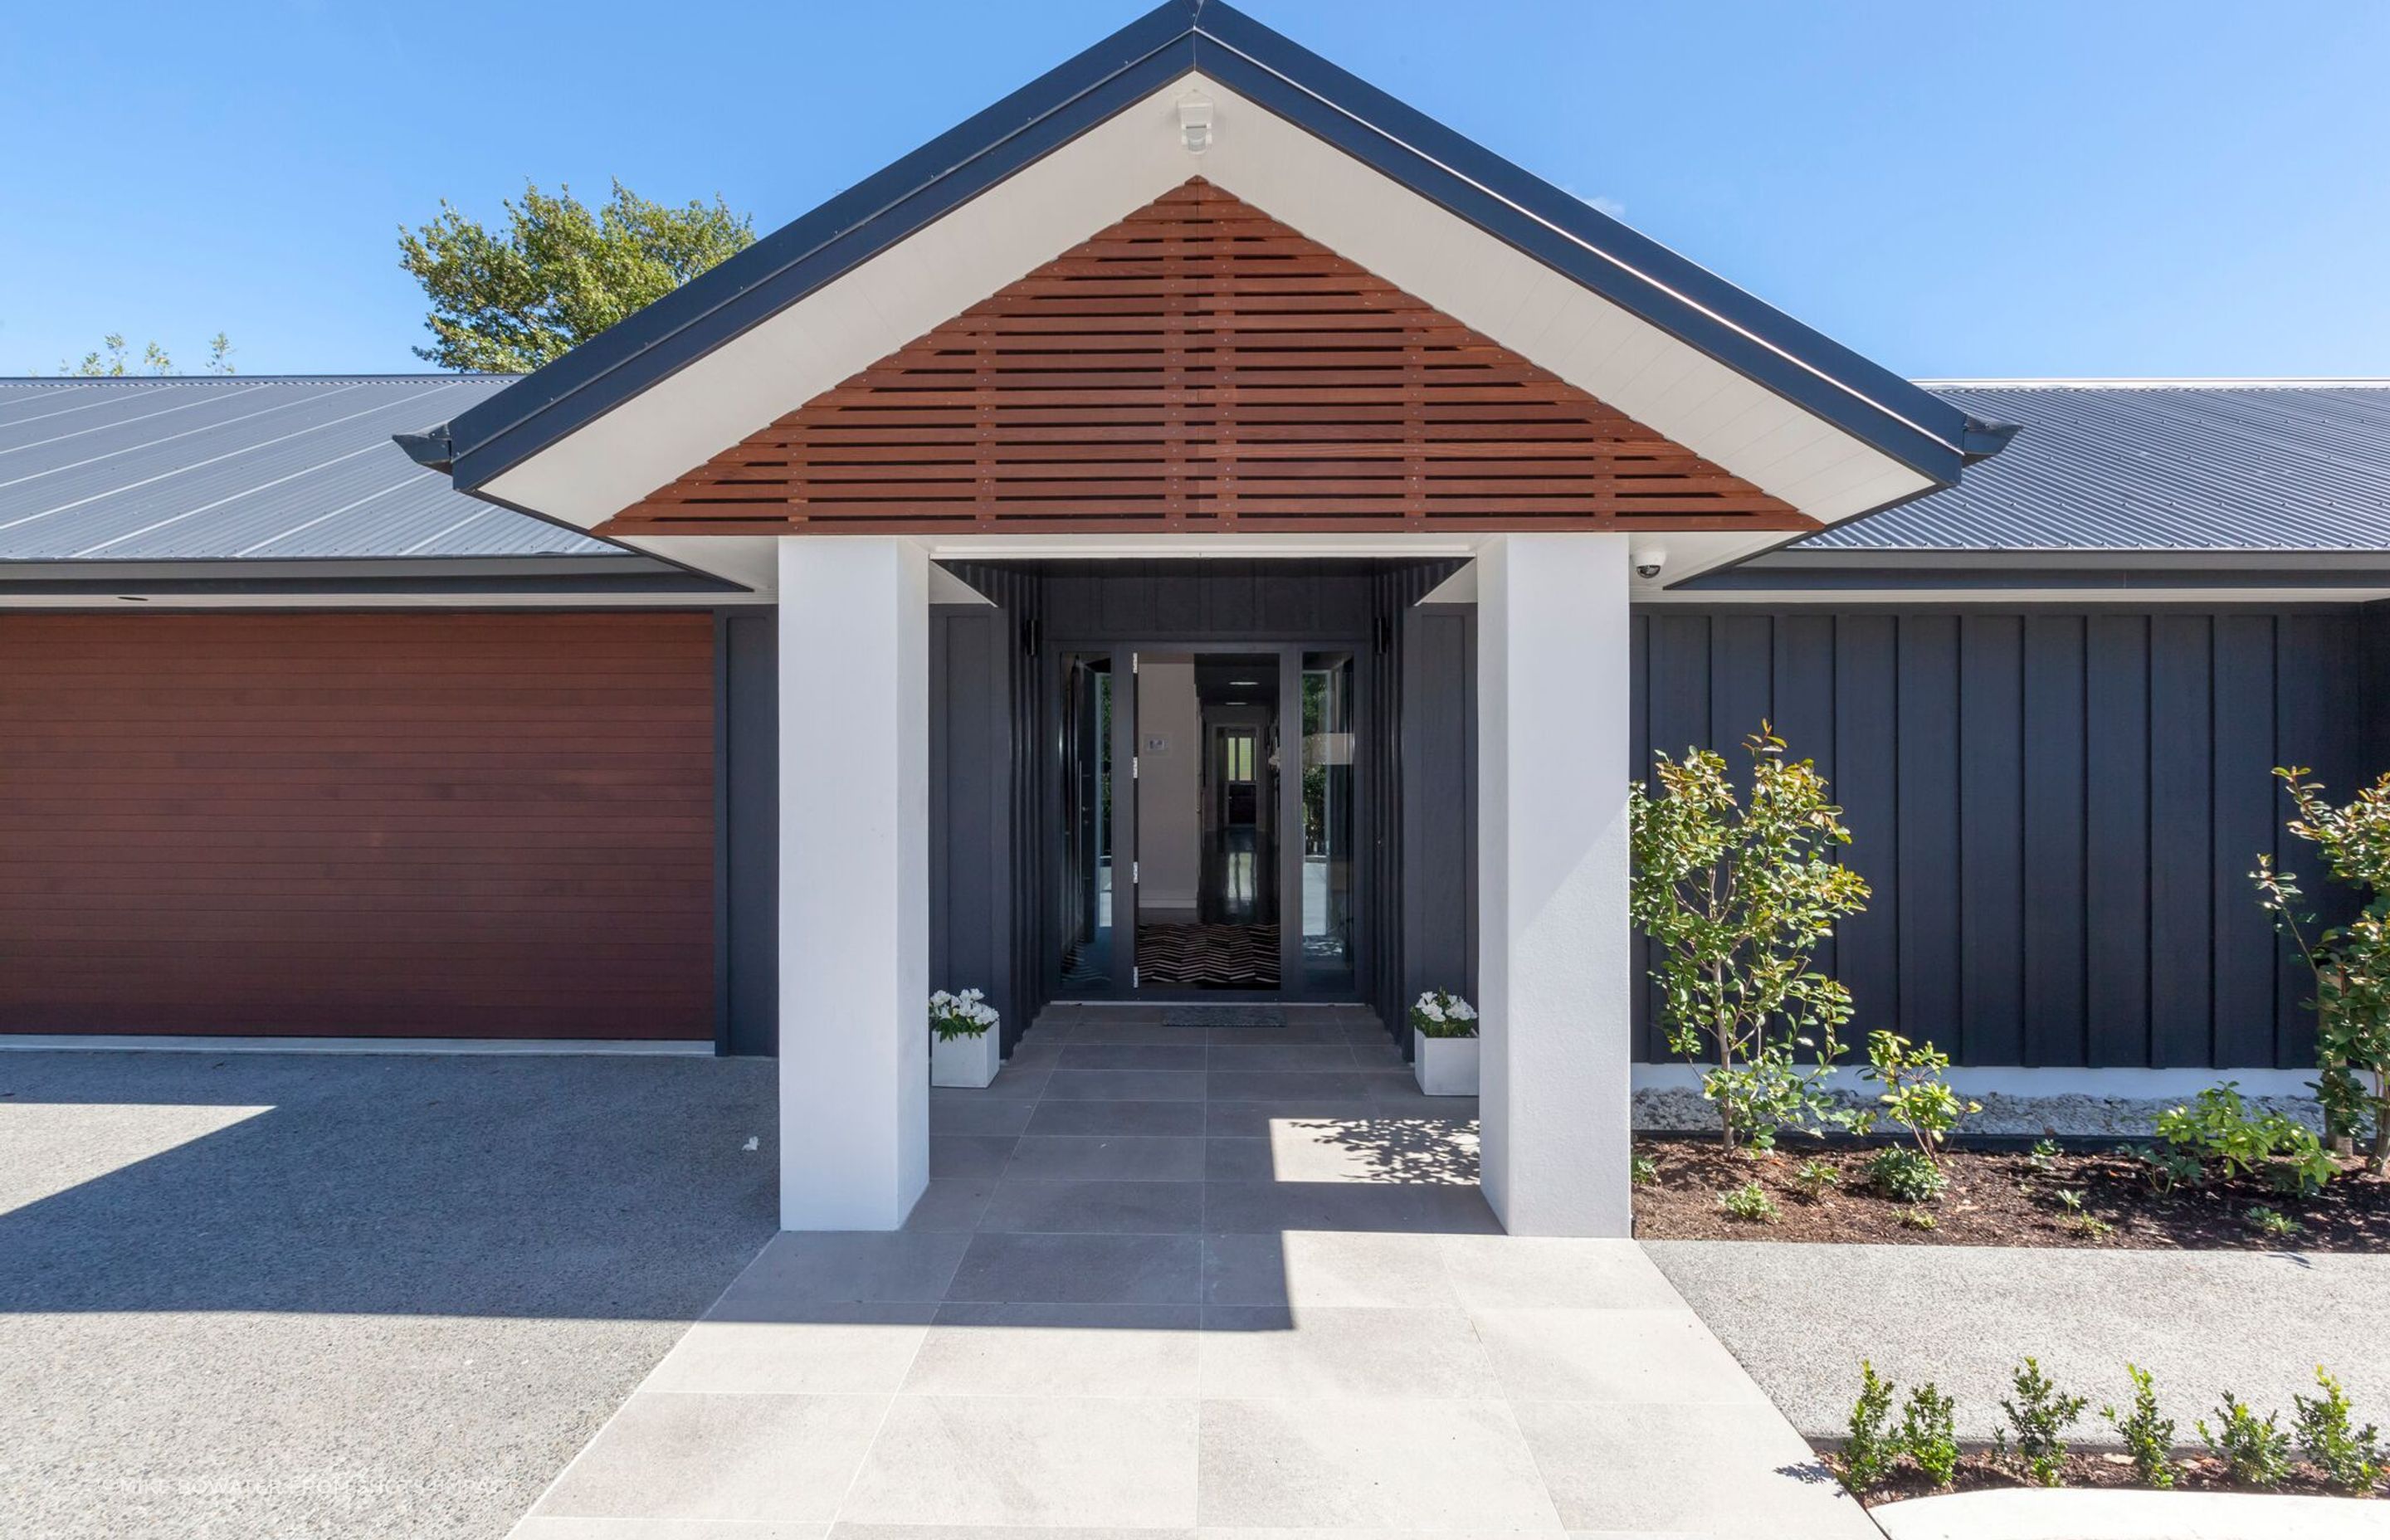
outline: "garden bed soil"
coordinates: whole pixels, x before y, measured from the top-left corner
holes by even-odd
[[[2028,1151],[1951,1149],[1941,1157],[1950,1184],[1940,1200],[1921,1205],[1904,1204],[1869,1190],[1864,1168],[1872,1150],[1790,1141],[1771,1155],[1726,1154],[1714,1139],[1638,1139],[1637,1152],[1651,1158],[1657,1179],[1634,1188],[1635,1235],[1642,1239],[1720,1239],[1981,1246],[2354,1251],[2390,1246],[2390,1182],[2365,1174],[2361,1161],[2345,1161],[2343,1175],[2319,1196],[2304,1199],[2281,1194],[2261,1176],[2152,1192],[2140,1161],[2113,1152],[2063,1151],[2037,1159]],[[1736,1218],[1720,1207],[1720,1195],[1754,1180],[1773,1199],[1778,1215],[1771,1223]],[[1810,1159],[1835,1168],[1841,1184],[1815,1200],[1805,1198],[1795,1175]],[[2302,1226],[2295,1235],[2268,1235],[2253,1227],[2247,1215],[2259,1206],[2275,1210]],[[2081,1194],[2081,1217],[2062,1206],[2061,1190]],[[1908,1217],[1921,1211],[1934,1221],[1929,1229]]]
[[[1963,1454],[1952,1486],[1934,1489],[1918,1470],[1904,1465],[1890,1480],[1860,1495],[1868,1507],[1954,1492],[2024,1488],[2032,1485],[2010,1465],[1997,1462],[1987,1450]],[[2174,1490],[2186,1492],[2263,1493],[2273,1495],[2380,1496],[2380,1490],[2359,1495],[2331,1487],[2315,1467],[2299,1462],[2278,1486],[2260,1489],[2235,1482],[2223,1460],[2198,1455],[2176,1459]],[[2146,1488],[2128,1456],[2077,1451],[2066,1456],[2062,1488]],[[1830,1468],[1834,1467],[1836,1444],[1823,1442],[1813,1444]]]

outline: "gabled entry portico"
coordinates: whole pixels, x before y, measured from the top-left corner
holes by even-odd
[[[1471,974],[1484,1013],[1484,1189],[1511,1229],[1550,1235],[1625,1234],[1631,977],[1625,917],[1628,605],[1638,586],[1730,561],[1952,481],[2002,436],[1217,4],[1170,4],[417,446],[462,487],[767,591],[782,608],[779,645],[782,1220],[789,1228],[893,1228],[928,1181],[924,998],[984,978],[938,975],[932,893],[932,798],[951,802],[963,780],[933,779],[932,606],[989,597],[971,574],[1030,562],[1444,562],[1448,576],[1405,596],[1465,648],[1446,670],[1468,742],[1429,741],[1398,689],[1374,699],[1389,786],[1403,797],[1356,860],[1394,869],[1414,823],[1468,831],[1442,888],[1407,879],[1356,916],[1356,958],[1384,962],[1427,932],[1459,937],[1439,966]],[[963,657],[1008,680],[1054,665],[1037,617],[1006,598]],[[984,825],[1033,823],[1044,739],[1014,732],[996,751],[1015,801],[980,810]],[[1061,968],[993,889],[970,914],[1017,971]],[[1356,969],[1355,992],[1398,1019],[1400,991],[1469,985]]]

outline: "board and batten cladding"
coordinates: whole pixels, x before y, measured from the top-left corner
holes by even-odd
[[[2247,872],[2265,851],[2322,888],[2312,850],[2281,830],[2287,806],[2269,776],[2277,764],[2309,764],[2342,799],[2384,765],[2365,717],[2367,635],[2379,624],[2353,607],[2279,609],[1649,609],[1634,618],[1634,755],[1639,776],[1656,752],[1713,746],[1741,764],[1741,742],[1765,719],[1829,777],[1855,836],[1845,856],[1872,884],[1870,908],[1845,921],[1819,960],[1854,991],[1854,1040],[1879,1027],[1934,1039],[1962,1063],[1981,1066],[2298,1068],[2313,1063],[2308,978],[2255,904]],[[1638,994],[1639,1059],[1670,1061],[1648,989]]]
[[[711,1040],[715,1033],[715,622],[710,613],[17,613],[0,614],[0,1031]]]

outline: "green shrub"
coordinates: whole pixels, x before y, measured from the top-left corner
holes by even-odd
[[[2060,1484],[2068,1446],[2063,1434],[2077,1420],[2088,1404],[2084,1396],[2064,1394],[2042,1373],[2036,1358],[2028,1355],[2012,1376],[2013,1398],[2003,1398],[2001,1405],[2014,1436],[2013,1447],[2016,1459],[2028,1479],[2045,1487]]]
[[[2070,1215],[2080,1215],[2084,1211],[2084,1193],[2078,1189],[2058,1189],[2051,1194],[2053,1200]]]
[[[1899,1444],[1935,1488],[1949,1486],[1956,1476],[1960,1456],[1955,1431],[1955,1405],[1952,1398],[1940,1392],[1931,1381],[1912,1391],[1904,1406]]]
[[[1656,1161],[1651,1156],[1637,1152],[1630,1158],[1630,1184],[1638,1186],[1656,1185],[1660,1179]]]
[[[1959,1097],[1943,1079],[1950,1062],[1947,1056],[1929,1043],[1916,1043],[1890,1031],[1877,1031],[1869,1036],[1869,1065],[1860,1072],[1862,1077],[1885,1087],[1878,1098],[1882,1111],[1865,1113],[1856,1121],[1861,1131],[1871,1131],[1880,1119],[1901,1128],[1922,1161],[1938,1168],[1938,1149],[1964,1117],[1982,1110],[1980,1104]]]
[[[2320,1192],[2338,1172],[2315,1132],[2279,1111],[2253,1115],[2233,1082],[2202,1090],[2191,1105],[2171,1108],[2157,1116],[2154,1128],[2161,1141],[2202,1168],[2219,1166],[2228,1177],[2265,1171],[2281,1191],[2302,1193]]]
[[[2178,1187],[2197,1187],[2204,1185],[2206,1173],[2203,1162],[2197,1156],[2169,1149],[2144,1145],[2120,1147],[2116,1153],[2139,1164],[2143,1182],[2153,1194],[2164,1197]]]
[[[2270,1238],[2288,1238],[2303,1234],[2305,1226],[2295,1220],[2270,1207],[2260,1205],[2251,1207],[2244,1215],[2245,1222],[2252,1230]]]
[[[1875,1151],[1866,1165],[1867,1179],[1875,1189],[1896,1201],[1910,1203],[1935,1202],[1947,1189],[1948,1178],[1931,1159],[1912,1148],[1894,1147]]]
[[[1870,1362],[1862,1361],[1862,1388],[1849,1416],[1846,1436],[1840,1448],[1838,1472],[1844,1486],[1857,1495],[1881,1485],[1895,1469],[1901,1451],[1901,1440],[1888,1425],[1895,1388],[1891,1380],[1878,1375]]]
[[[1794,1183],[1805,1200],[1813,1203],[1820,1200],[1826,1193],[1841,1184],[1840,1172],[1831,1163],[1819,1159],[1813,1158],[1804,1161],[1794,1174]]]
[[[2054,1138],[2046,1137],[2037,1141],[2032,1148],[2027,1158],[2034,1170],[2039,1174],[2049,1174],[2053,1171],[2057,1158],[2062,1151]]]
[[[2372,1425],[2354,1428],[2351,1405],[2338,1381],[2319,1365],[2314,1373],[2324,1394],[2315,1397],[2294,1394],[2300,1442],[2310,1458],[2337,1489],[2356,1495],[2370,1493],[2382,1477],[2384,1467],[2377,1429]]]
[[[1912,1207],[1902,1210],[1898,1216],[1898,1222],[1905,1227],[1921,1230],[1929,1231],[1938,1228],[1938,1220],[1930,1211],[1921,1207]]]
[[[2134,1387],[2132,1410],[2121,1416],[2114,1405],[2103,1407],[2101,1415],[2115,1429],[2143,1483],[2163,1490],[2173,1485],[2175,1477],[2170,1457],[2176,1430],[2175,1421],[2160,1417],[2151,1373],[2128,1363],[2126,1367]]]
[[[1780,1127],[1841,1126],[1849,1117],[1827,1084],[1853,1004],[1846,987],[1812,965],[1812,955],[1841,918],[1862,910],[1870,893],[1865,880],[1837,857],[1850,838],[1813,762],[1790,760],[1784,742],[1766,725],[1744,743],[1752,763],[1746,800],[1721,754],[1690,747],[1679,760],[1655,754],[1650,786],[1639,780],[1629,787],[1630,918],[1651,943],[1654,978],[1663,985],[1659,1008],[1671,1049],[1706,1065],[1702,1092],[1718,1107],[1724,1146],[1770,1147]]]
[[[1774,1201],[1755,1179],[1719,1195],[1719,1204],[1731,1218],[1753,1223],[1774,1223],[1779,1217],[1779,1210]]]
[[[2259,1419],[2251,1408],[2227,1391],[2217,1410],[2217,1426],[2213,1430],[2204,1418],[2196,1424],[2201,1437],[2212,1454],[2226,1462],[2234,1480],[2249,1485],[2267,1489],[2278,1485],[2291,1469],[2291,1437],[2278,1426],[2277,1413]]]

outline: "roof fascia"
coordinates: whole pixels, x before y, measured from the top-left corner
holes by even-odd
[[[1955,484],[1962,466],[1998,451],[2005,435],[1815,331],[1229,7],[1204,0],[1172,0],[879,173],[426,436],[408,435],[407,451],[421,464],[448,467],[457,488],[472,492],[664,378],[949,212],[1173,80],[1200,70],[1395,181],[1941,485]]]
[[[1189,0],[1173,0],[905,157],[463,414],[446,428],[444,446],[408,444],[418,463],[447,459],[459,490],[474,490],[625,400],[932,223],[1193,68]]]

